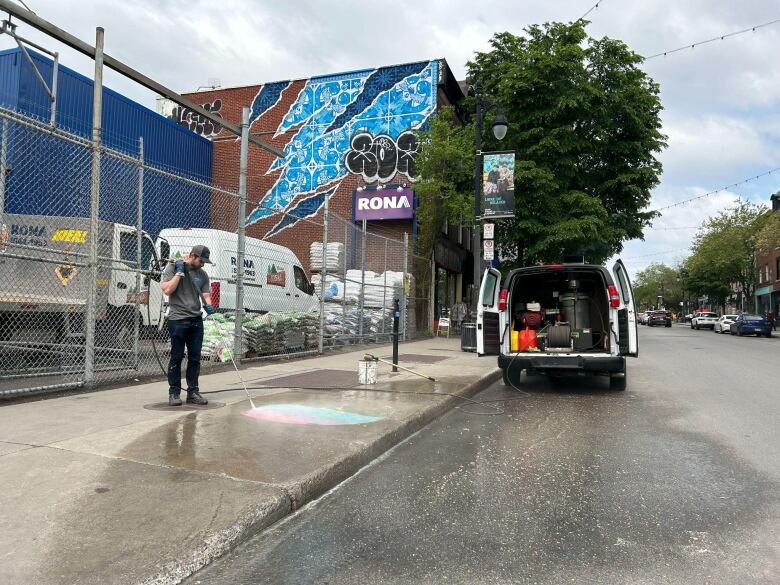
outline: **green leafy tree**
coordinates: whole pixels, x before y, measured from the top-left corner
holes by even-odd
[[[768,223],[771,217],[764,206],[740,201],[733,207],[721,212],[715,217],[709,220],[695,238],[692,253],[687,263],[688,281],[692,291],[698,294],[707,294],[710,299],[722,304],[733,291],[733,285],[738,285],[746,298],[752,298],[758,278],[755,256],[758,249],[757,236]]]
[[[452,107],[440,108],[438,115],[432,118],[428,129],[420,135],[421,148],[415,162],[419,180],[415,185],[415,191],[419,200],[417,253],[423,256],[430,254],[440,234],[445,220],[454,225],[469,225],[473,222],[474,160],[474,125],[463,126]]]
[[[662,297],[663,306],[675,312],[679,311],[679,303],[686,299],[683,280],[680,268],[670,267],[662,263],[653,263],[643,270],[637,273],[634,287],[634,296],[639,310],[645,310],[651,307],[659,307],[658,296]]]
[[[621,250],[623,241],[639,238],[655,214],[643,210],[648,206],[652,189],[658,184],[662,166],[655,156],[666,144],[661,129],[659,87],[640,67],[643,58],[629,49],[623,42],[609,38],[589,39],[583,21],[568,24],[556,23],[528,27],[522,37],[505,31],[492,37],[490,51],[477,53],[468,64],[468,81],[478,84],[483,94],[504,108],[510,128],[505,140],[497,143],[490,131],[490,117],[486,115],[484,150],[514,150],[517,154],[515,175],[516,219],[498,221],[497,242],[503,254],[514,258],[515,265],[527,265],[542,261],[555,261],[567,254],[585,254],[589,261],[600,262]],[[474,112],[474,98],[468,98],[463,111]]]

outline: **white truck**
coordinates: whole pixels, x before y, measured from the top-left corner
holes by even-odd
[[[83,342],[85,317],[90,278],[88,264],[90,233],[89,218],[3,214],[0,231],[0,347],[24,351],[41,350],[57,353],[56,349]],[[101,221],[98,225],[98,273],[97,277],[96,330],[109,345],[114,345],[134,329],[136,319],[141,327],[155,327],[159,325],[163,298],[157,272],[159,261],[153,240],[143,231],[141,242],[142,271],[141,286],[137,291],[137,231],[131,226]]]

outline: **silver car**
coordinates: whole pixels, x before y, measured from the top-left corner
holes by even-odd
[[[714,332],[723,334],[724,333],[730,332],[730,327],[733,322],[737,319],[738,315],[724,315],[719,318],[716,322],[713,328]]]

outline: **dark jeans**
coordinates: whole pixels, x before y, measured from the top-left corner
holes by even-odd
[[[188,360],[187,358],[186,379],[188,392],[198,391],[198,380],[200,368],[201,351],[204,333],[202,317],[195,317],[178,320],[167,321],[171,340],[171,352],[168,373],[169,393],[178,396],[181,391],[181,365],[186,345]]]

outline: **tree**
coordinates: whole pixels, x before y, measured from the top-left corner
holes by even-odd
[[[680,267],[674,268],[661,263],[654,263],[636,274],[636,281],[633,287],[637,310],[645,310],[651,307],[659,308],[658,296],[662,296],[662,306],[674,311],[678,311],[680,302],[686,299]]]
[[[715,217],[709,220],[695,238],[691,255],[687,263],[689,282],[692,291],[698,294],[705,294],[717,302],[722,304],[733,291],[733,285],[737,285],[746,299],[752,297],[758,277],[758,273],[755,264],[755,256],[758,249],[757,236],[768,223],[771,217],[764,206],[743,201],[739,201],[734,207],[721,212]]]
[[[758,232],[755,237],[756,248],[760,254],[766,254],[770,253],[775,249],[780,247],[780,212],[772,212],[767,217],[765,224]]]
[[[431,120],[427,130],[420,135],[421,148],[415,162],[419,180],[414,186],[419,202],[417,215],[418,231],[417,254],[424,256],[429,255],[439,236],[445,220],[454,225],[470,225],[473,221],[474,182],[473,169],[474,126],[463,126],[452,107],[440,108],[438,115]]]
[[[478,53],[468,64],[468,81],[478,84],[482,92],[503,108],[510,125],[506,138],[499,144],[491,135],[488,122],[483,140],[486,149],[514,150],[517,154],[515,175],[516,219],[498,221],[497,241],[502,254],[513,256],[515,266],[559,260],[566,254],[585,254],[589,261],[601,262],[621,250],[624,240],[639,238],[655,214],[644,210],[649,203],[652,189],[658,184],[662,166],[655,156],[666,144],[661,130],[659,87],[639,67],[643,59],[619,40],[587,38],[584,20],[569,24],[555,23],[528,27],[523,37],[507,32],[496,34],[491,41],[491,51]],[[468,99],[464,111],[474,112],[473,98]]]

